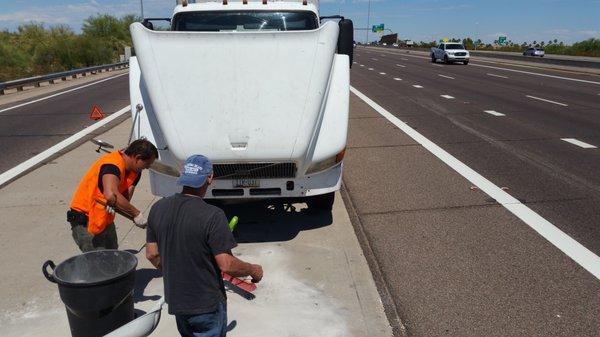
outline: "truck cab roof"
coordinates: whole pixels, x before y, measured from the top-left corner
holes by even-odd
[[[309,11],[314,12],[318,17],[319,0],[268,0],[264,2],[261,0],[247,0],[245,5],[243,0],[221,0],[217,1],[211,0],[189,0],[187,6],[181,3],[182,0],[178,0],[178,4],[174,9],[173,16],[182,12],[209,11],[277,11],[281,10],[290,11]]]

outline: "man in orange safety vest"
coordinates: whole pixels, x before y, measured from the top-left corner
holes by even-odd
[[[140,179],[142,170],[149,168],[158,157],[157,148],[149,141],[145,139],[138,139],[131,143],[126,149],[112,152],[103,156],[96,161],[82,178],[70,204],[70,209],[67,213],[67,220],[71,225],[72,235],[74,240],[82,252],[103,249],[118,249],[118,244],[116,231],[114,223],[115,208],[130,216],[138,227],[145,228],[147,221],[141,212],[130,203],[135,187]]]

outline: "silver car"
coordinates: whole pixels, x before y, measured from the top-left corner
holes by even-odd
[[[526,56],[535,56],[544,57],[545,53],[544,49],[538,48],[529,48],[523,52],[523,55]]]

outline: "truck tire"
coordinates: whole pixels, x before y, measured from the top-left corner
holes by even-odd
[[[444,62],[445,64],[449,64],[449,60],[447,55],[444,55]]]
[[[469,61],[464,61],[463,63],[464,65],[468,65],[469,63]]]
[[[436,59],[434,54],[432,52],[431,57],[431,61],[432,63],[436,63]]]
[[[306,201],[308,208],[313,210],[322,211],[331,211],[332,209],[335,197],[335,192],[330,192],[330,193],[319,195],[308,197]]]
[[[353,33],[354,33],[353,23],[352,20],[347,19],[343,19],[338,22],[339,28],[339,33],[337,46],[338,54],[348,55],[349,57],[350,69],[353,63],[354,41]]]

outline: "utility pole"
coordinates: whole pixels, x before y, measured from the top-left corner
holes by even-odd
[[[143,4],[143,0],[140,0],[141,12],[142,21],[144,18],[144,11]]]
[[[369,38],[370,22],[370,7],[371,1],[369,0],[368,3],[368,13],[367,22],[366,39],[366,43],[368,46],[369,42]]]

